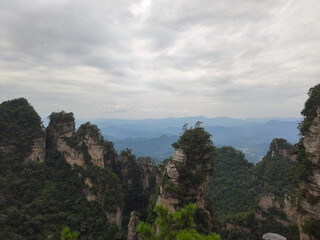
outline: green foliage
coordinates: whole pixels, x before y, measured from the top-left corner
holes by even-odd
[[[61,231],[61,240],[77,240],[78,236],[79,236],[79,232],[75,231],[72,231],[72,233],[69,227],[64,227]]]
[[[87,178],[91,180],[92,186],[88,189],[90,193],[95,195],[99,197],[98,201],[102,206],[103,210],[109,212],[115,212],[118,208],[123,209],[123,194],[119,179],[109,168],[102,168],[94,165],[90,165],[85,169],[80,168],[79,171],[83,177],[83,179]]]
[[[36,139],[44,136],[43,126],[40,117],[26,99],[22,98],[4,102],[0,104],[0,146],[7,148],[12,150],[13,154],[18,155],[18,157],[23,159],[27,157],[31,150],[33,145],[33,141]]]
[[[187,164],[193,166],[197,163],[204,163],[204,161],[212,162],[212,156],[213,158],[215,148],[214,147],[211,140],[211,136],[204,128],[200,126],[201,122],[197,122],[195,126],[188,129],[185,126],[183,134],[180,137],[178,141],[172,144],[175,149],[179,148],[183,149],[188,159]]]
[[[242,153],[230,147],[223,147],[218,149],[217,147],[215,161],[215,172],[210,181],[206,191],[206,196],[210,198],[214,203],[216,215],[220,217],[239,212],[247,211],[253,208],[258,197],[259,193],[255,187],[257,183],[257,179],[252,174],[254,165],[245,159]]]
[[[120,158],[122,159],[121,164],[121,172],[120,177],[122,181],[122,185],[124,194],[124,200],[123,221],[123,225],[127,226],[130,218],[130,214],[133,210],[139,213],[141,219],[147,219],[147,208],[148,200],[150,196],[150,192],[143,191],[141,179],[141,167],[138,163],[135,156],[130,149],[124,149],[120,154]]]
[[[139,234],[143,240],[220,240],[220,236],[214,233],[210,235],[206,236],[198,233],[195,229],[195,223],[193,217],[196,209],[195,205],[190,204],[183,208],[177,212],[173,213],[169,212],[169,209],[160,205],[156,206],[154,211],[156,212],[158,216],[155,221],[155,224],[159,230],[156,234],[153,228],[150,224],[144,222],[140,222],[137,228]]]
[[[223,230],[221,233],[222,238],[228,240],[235,239],[237,240],[260,239],[263,234],[270,231],[278,233],[287,237],[287,239],[298,239],[299,232],[296,226],[284,227],[275,220],[275,216],[281,219],[287,218],[284,213],[278,209],[272,208],[266,213],[262,213],[266,220],[261,222],[261,224],[257,224],[254,213],[257,209],[257,204],[261,195],[270,194],[275,195],[278,202],[282,203],[284,195],[288,192],[292,192],[295,188],[295,184],[289,181],[286,176],[289,171],[295,163],[288,159],[283,159],[278,155],[267,154],[262,161],[256,164],[255,166],[247,161],[242,153],[230,147],[224,147],[216,149],[215,166],[215,172],[207,188],[206,195],[213,201],[215,209],[215,217],[220,219],[223,222],[228,222],[247,230],[231,229],[233,230]],[[281,146],[290,149],[293,146],[285,144]],[[274,147],[271,143],[270,150]],[[247,233],[248,229],[252,232]]]
[[[314,237],[319,238],[320,236],[320,220],[313,217],[309,217],[311,218],[306,219],[303,224],[302,227],[303,232]]]
[[[86,123],[81,125],[78,129],[76,133],[77,138],[80,139],[84,139],[86,135],[87,135],[93,139],[98,143],[100,144],[104,144],[104,139],[100,131],[100,130],[97,125],[93,124],[92,124],[89,122]]]
[[[86,186],[79,176],[83,173],[80,167],[75,166],[72,168],[59,153],[53,151],[49,155],[44,163],[28,162],[21,164],[21,160],[12,156],[0,157],[0,202],[4,207],[0,207],[0,236],[6,236],[6,239],[19,239],[40,240],[49,238],[53,240],[59,240],[61,227],[68,226],[80,233],[79,239],[122,239],[122,233],[117,227],[109,223],[101,206],[97,201],[88,202],[83,193]],[[111,197],[117,200],[118,206],[122,201],[122,195],[117,193],[117,191],[113,191]],[[114,188],[120,185],[113,182],[109,184]],[[108,178],[114,179],[113,175]]]
[[[73,122],[75,121],[73,113],[67,113],[64,111],[60,111],[62,112],[52,112],[48,117],[50,121],[51,124],[65,123],[69,122]]]
[[[311,125],[313,120],[314,120],[317,115],[317,110],[320,105],[320,84],[319,84],[309,89],[309,92],[308,93],[309,97],[305,104],[304,108],[301,113],[304,117],[304,120],[300,123],[299,128],[300,131],[302,135],[305,135]]]
[[[212,136],[200,126],[201,122],[197,122],[194,127],[188,129],[185,124],[183,128],[184,131],[177,142],[173,143],[172,146],[177,149],[180,148],[183,150],[187,157],[187,161],[184,163],[175,163],[176,168],[179,173],[179,186],[174,186],[165,173],[162,179],[162,185],[164,189],[174,195],[180,200],[181,206],[188,204],[186,201],[186,196],[191,188],[196,189],[205,179],[204,173],[202,171],[208,172],[208,168],[212,172],[211,165],[212,167],[215,148],[212,144],[210,137]],[[168,161],[172,161],[170,158]]]

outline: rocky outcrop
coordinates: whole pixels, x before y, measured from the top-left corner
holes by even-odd
[[[304,178],[300,179],[299,189],[300,195],[297,200],[298,208],[298,213],[297,220],[300,231],[300,240],[312,240],[320,238],[319,232],[315,233],[314,228],[320,228],[320,122],[319,91],[320,85],[318,85],[309,92],[310,97],[305,104],[305,108],[302,112],[305,118],[301,125],[301,132],[304,136],[302,143],[304,147],[300,148],[300,152],[306,154],[300,154],[307,157],[300,159],[300,170],[302,167],[307,170]],[[311,225],[307,226],[309,222],[313,222]],[[310,232],[304,231],[306,228]]]
[[[36,161],[43,162],[45,161],[46,151],[46,147],[45,138],[43,137],[39,138],[38,138],[33,141],[33,146],[31,152],[31,154],[25,159],[28,161]]]
[[[318,107],[317,111],[317,115],[315,119],[313,121],[308,131],[305,135],[304,137],[303,144],[305,148],[308,155],[308,159],[315,165],[319,162],[320,156],[320,107]]]
[[[91,162],[95,165],[103,168],[104,166],[104,155],[105,153],[104,146],[97,141],[88,134],[86,134],[83,139],[83,143],[87,146],[89,155],[91,156]]]
[[[75,121],[72,113],[69,113],[62,112],[58,113],[53,113],[49,116],[50,120],[50,122],[46,130],[46,144],[49,150],[50,149],[54,149],[58,148],[62,141],[63,141],[67,138],[71,138],[74,135],[75,131]],[[62,120],[63,116],[65,118]]]
[[[263,235],[262,238],[264,240],[285,240],[288,239],[278,234],[274,233],[267,233]]]
[[[127,240],[141,240],[141,239],[138,235],[138,234],[136,230],[139,223],[139,217],[137,216],[135,211],[132,211],[131,213],[129,222],[128,227],[128,231]]]
[[[91,182],[90,177],[89,179],[88,177],[84,179],[84,181],[88,188],[83,190],[84,193],[87,200],[90,201],[96,201],[97,199],[97,195],[92,193],[93,192],[89,189],[93,187],[93,183]]]
[[[296,212],[294,209],[288,196],[285,196],[285,198],[283,206],[282,207],[278,201],[277,201],[275,196],[268,194],[270,195],[265,195],[261,196],[259,201],[258,203],[258,207],[255,211],[255,219],[256,219],[258,223],[266,221],[272,219],[277,222],[283,226],[288,227],[297,224],[296,219]]]
[[[156,180],[155,165],[153,159],[148,157],[144,157],[146,158],[138,159],[139,162],[140,160],[141,168],[141,180],[142,186],[144,191],[153,190],[154,190]]]
[[[123,151],[122,151],[120,155],[121,167],[121,178],[124,186],[125,185],[129,190],[132,186],[133,182],[133,180],[131,176],[132,171],[131,170],[132,161],[134,161],[130,158],[131,152]]]
[[[88,154],[93,165],[95,165],[104,168],[104,156],[106,153],[105,148],[101,139],[99,131],[96,126],[89,123],[84,124],[80,126],[76,133],[75,130],[75,121],[72,113],[58,112],[60,113],[52,113],[50,116],[50,121],[49,125],[47,129],[47,136],[46,141],[49,149],[53,149],[59,151],[65,158],[67,162],[71,165],[76,164],[80,166],[85,166],[85,156],[86,152],[83,151],[83,146],[85,146]]]
[[[116,207],[116,210],[112,212],[106,212],[106,214],[108,221],[112,224],[114,224],[118,226],[119,227],[121,227],[122,219],[122,209],[120,207]]]
[[[267,156],[271,157],[272,159],[276,157],[278,157],[282,159],[289,159],[293,161],[296,161],[296,155],[294,155],[292,154],[293,146],[284,139],[278,138],[274,138],[276,139],[273,139],[270,145],[269,150],[267,154]]]
[[[166,184],[160,184],[160,194],[157,200],[157,204],[161,204],[168,207],[171,211],[175,211],[179,210],[182,206],[182,202],[177,195],[175,191],[179,191],[179,187],[180,189],[184,183],[182,181],[179,170],[182,172],[182,169],[188,161],[187,157],[183,150],[179,148],[174,152],[173,157],[166,165],[164,174],[163,178],[167,178]],[[212,173],[212,164],[206,161],[210,156],[205,156],[203,163],[200,162],[194,166],[190,172],[191,176],[199,176],[201,180],[193,185],[189,186],[184,195],[184,201],[188,203],[193,203],[199,208],[205,208],[204,194]]]
[[[179,148],[175,150],[172,157],[172,160],[175,162],[185,163],[187,159],[187,157],[183,150],[184,149]]]
[[[108,195],[114,191],[113,186],[108,186],[109,183],[106,183],[106,179],[102,180],[103,177],[108,178],[110,177],[106,175],[112,175],[111,171],[102,173],[94,169],[94,165],[104,169],[105,156],[108,156],[107,151],[107,146],[96,125],[89,123],[82,124],[76,132],[75,129],[75,121],[72,113],[59,112],[50,114],[50,122],[46,131],[47,133],[47,138],[46,140],[49,150],[55,150],[61,153],[67,162],[71,165],[83,166],[84,170],[96,171],[96,174],[90,177],[84,177],[83,181],[86,185],[83,191],[87,200],[90,201],[97,201],[101,206],[109,222],[116,225],[121,226],[122,218],[122,210],[120,206],[121,201],[119,201],[119,205],[114,208],[105,205]],[[83,177],[80,173],[79,178]],[[105,177],[101,175],[106,174]]]
[[[265,195],[261,197],[259,201],[258,205],[262,210],[267,211],[268,211],[268,209],[273,207],[281,209],[280,208],[280,204],[275,200],[275,196],[273,195]]]

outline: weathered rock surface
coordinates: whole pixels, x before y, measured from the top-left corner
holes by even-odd
[[[62,142],[60,141],[66,139],[64,138],[69,138],[73,136],[75,132],[75,124],[74,119],[69,121],[63,122],[56,122],[52,123],[51,120],[46,130],[47,134],[46,135],[46,142],[47,146],[49,149],[53,149],[57,148],[58,140],[60,139],[59,145]]]
[[[136,231],[136,229],[139,223],[139,217],[137,216],[135,211],[132,211],[131,214],[128,226],[128,233],[127,240],[139,240],[141,239]]]
[[[67,162],[71,165],[76,165],[81,166],[85,169],[89,166],[87,161],[91,161],[92,164],[101,168],[104,168],[104,157],[107,156],[106,149],[102,138],[97,127],[89,123],[81,125],[77,131],[75,131],[75,122],[72,113],[59,112],[61,113],[55,113],[54,116],[59,116],[54,118],[54,121],[50,121],[47,131],[47,138],[46,140],[49,150],[56,150],[61,153]],[[87,200],[90,201],[96,201],[100,203],[110,223],[121,226],[122,218],[122,210],[119,206],[113,211],[105,211],[104,199],[108,191],[108,186],[103,185],[99,186],[98,192],[93,190],[93,184],[90,178],[86,177],[84,181],[87,186],[83,191]]]
[[[320,170],[319,166],[320,154],[320,107],[316,110],[317,115],[314,119],[308,130],[305,134],[303,141],[303,145],[307,154],[309,160],[311,164],[310,169],[310,173],[308,177],[308,181],[301,182],[299,187],[301,192],[304,192],[306,197],[299,198],[298,201],[300,205],[304,211],[298,215],[297,219],[298,225],[300,229],[300,240],[312,240],[316,238],[306,235],[302,230],[302,226],[305,220],[311,217],[313,217],[320,220],[320,203],[319,199],[320,195]],[[310,198],[318,199],[312,204],[306,199]]]
[[[144,192],[145,191],[152,187],[154,188],[155,186],[155,177],[156,179],[155,172],[155,167],[154,162],[152,158],[143,158],[141,165],[142,167],[141,176],[141,180],[143,188]]]
[[[184,152],[183,149],[179,148],[174,151],[176,152],[174,152],[172,157],[173,161],[183,163],[185,163],[187,159],[187,157]]]
[[[112,224],[114,224],[120,227],[121,227],[122,217],[122,209],[119,207],[118,206],[114,212],[106,212],[106,217],[107,215],[108,221]]]
[[[288,196],[285,196],[284,204],[282,207],[276,199],[274,195],[265,195],[260,198],[260,199],[258,203],[258,209],[257,207],[254,213],[258,224],[260,222],[268,221],[268,218],[274,219],[274,220],[283,226],[288,227],[292,226],[297,224],[297,213],[295,209],[292,205],[291,200]],[[280,217],[283,215],[274,215],[274,213],[273,213],[275,209],[280,213],[284,213],[286,217]],[[270,214],[271,211],[271,216]]]
[[[193,169],[191,172],[196,175],[197,174],[203,176],[202,181],[188,188],[186,194],[185,192],[184,201],[186,202],[195,204],[198,208],[204,209],[206,204],[204,198],[205,190],[209,182],[212,172],[212,164],[207,163],[206,159],[212,156],[204,156],[203,159],[204,159],[203,163],[199,162]],[[182,183],[180,178],[179,167],[185,165],[188,160],[184,152],[181,148],[175,149],[172,159],[166,165],[164,175],[167,176],[169,185],[172,184],[174,188],[179,188]],[[176,194],[171,191],[167,189],[167,185],[160,185],[160,194],[158,197],[156,204],[161,204],[168,207],[172,211],[178,211],[181,207],[181,200]]]
[[[69,119],[71,120],[60,122],[50,122],[47,131],[47,144],[50,149],[55,149],[61,153],[69,164],[72,165],[76,164],[80,166],[84,166],[85,164],[84,154],[80,151],[75,148],[83,145],[84,144],[87,148],[92,164],[104,168],[104,160],[105,150],[101,143],[97,141],[88,133],[80,137],[76,137],[75,142],[75,146],[69,146],[68,139],[74,138],[77,134],[75,131],[75,123],[74,119]],[[83,126],[87,124],[83,124],[79,129]],[[68,114],[67,112],[63,114]]]
[[[268,211],[269,208],[275,207],[280,209],[280,204],[275,200],[275,196],[273,195],[265,195],[261,197],[259,201],[258,205],[262,210],[267,211]]]
[[[312,124],[309,128],[309,130],[305,135],[303,143],[304,146],[308,155],[309,160],[314,164],[317,164],[320,158],[320,107],[318,107],[317,111],[317,115]]]
[[[274,139],[273,139],[270,145],[269,151],[268,151],[267,155],[270,155],[272,159],[273,158],[275,157],[279,157],[282,159],[289,159],[293,161],[296,161],[296,155],[292,155],[293,146],[284,139],[276,138]]]
[[[43,137],[39,138],[38,138],[33,141],[33,146],[31,152],[31,154],[25,159],[28,161],[36,161],[43,162],[45,161],[46,151],[46,145],[45,138]]]
[[[278,234],[274,233],[267,233],[263,235],[262,238],[264,240],[285,240],[288,239]]]
[[[104,168],[104,156],[105,154],[104,147],[100,144],[88,134],[86,134],[83,139],[83,141],[88,148],[88,152],[91,157],[91,160],[94,165]]]

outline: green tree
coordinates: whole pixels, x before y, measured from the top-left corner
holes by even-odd
[[[157,205],[154,210],[158,216],[156,219],[154,224],[157,226],[158,231],[156,233],[150,223],[140,222],[137,228],[139,235],[145,240],[221,240],[220,236],[214,233],[210,235],[203,235],[198,233],[195,229],[196,226],[193,217],[195,213],[196,205],[190,204],[183,208],[179,211],[174,213],[170,212],[168,208],[161,205]]]
[[[78,236],[79,236],[79,232],[75,231],[72,231],[72,233],[69,227],[64,227],[61,232],[61,240],[77,240]]]

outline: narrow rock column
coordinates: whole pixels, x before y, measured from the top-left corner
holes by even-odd
[[[130,220],[128,226],[128,233],[127,240],[141,240],[141,239],[136,231],[136,229],[139,223],[139,217],[137,216],[135,211],[132,211],[131,213]]]

